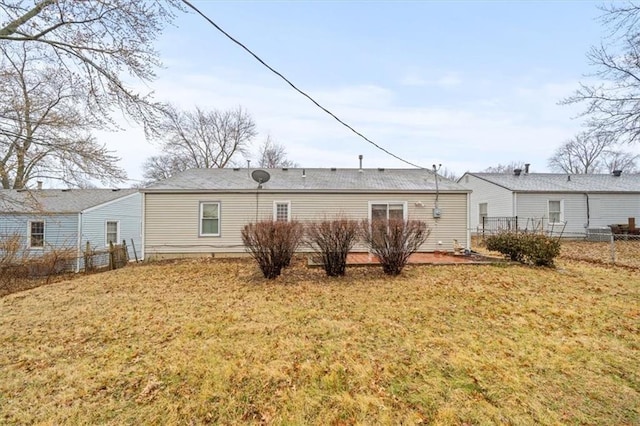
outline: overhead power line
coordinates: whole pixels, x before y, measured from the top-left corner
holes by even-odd
[[[256,54],[243,44],[228,33],[201,11],[197,8],[188,0],[181,1],[201,16],[225,36],[252,56],[264,66],[283,80],[296,91],[308,99],[319,108],[364,140],[378,149],[391,156],[407,164],[417,168],[424,169],[423,167],[404,159],[381,146],[370,139],[363,134],[352,127],[337,116],[332,112],[323,106],[307,93],[300,89],[282,74],[268,64]]]

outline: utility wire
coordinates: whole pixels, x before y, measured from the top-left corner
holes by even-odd
[[[361,138],[378,149],[395,158],[407,164],[420,169],[425,169],[423,167],[404,159],[388,150],[371,140],[348,124],[342,120],[329,110],[316,101],[316,100],[293,84],[292,82],[283,75],[268,64],[247,47],[224,30],[211,19],[197,8],[188,0],[183,0],[181,1],[206,20],[219,31],[232,41],[243,49],[273,73],[277,75],[288,84],[296,91],[308,99],[318,107]]]

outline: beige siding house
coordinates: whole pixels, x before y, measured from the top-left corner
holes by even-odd
[[[192,169],[143,189],[144,255],[148,257],[176,257],[200,255],[238,255],[246,253],[241,237],[241,230],[246,224],[264,219],[311,221],[342,215],[354,219],[369,219],[373,216],[393,216],[426,221],[431,230],[431,234],[421,251],[453,250],[454,240],[465,247],[469,246],[468,223],[469,190],[438,175],[437,183],[434,173],[428,170],[406,169],[267,169],[269,180],[261,184],[252,179],[253,169],[237,169]],[[358,246],[355,250],[366,251],[365,246]]]

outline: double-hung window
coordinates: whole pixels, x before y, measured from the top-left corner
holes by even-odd
[[[44,248],[45,238],[45,221],[30,221],[28,229],[29,238],[28,236],[29,243],[29,247],[39,249]]]
[[[548,200],[548,211],[549,223],[552,224],[562,223],[564,219],[563,210],[563,204],[562,200]]]
[[[488,217],[488,203],[479,203],[478,208],[479,215],[478,213],[479,224],[483,225],[484,221],[484,218]]]
[[[120,227],[118,221],[107,221],[105,227],[105,240],[107,247],[110,243],[117,244],[120,240]]]
[[[275,201],[273,208],[273,215],[274,221],[280,221],[287,222],[291,220],[290,201]]]
[[[405,220],[407,216],[406,202],[370,202],[370,213],[371,221],[384,220],[393,220],[397,219],[401,220]]]
[[[200,202],[200,225],[199,236],[220,236],[220,202]]]

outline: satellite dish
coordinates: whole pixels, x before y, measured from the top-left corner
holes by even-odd
[[[260,185],[269,181],[270,177],[269,173],[263,170],[253,170],[251,174],[252,179],[258,183]]]

